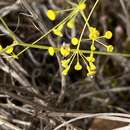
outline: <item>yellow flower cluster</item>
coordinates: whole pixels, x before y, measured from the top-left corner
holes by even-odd
[[[99,30],[95,27],[90,26],[88,21],[90,17],[91,16],[86,17],[84,11],[86,8],[86,3],[84,2],[80,2],[73,8],[72,12],[68,18],[63,22],[57,26],[53,29],[53,33],[58,36],[61,37],[63,36],[63,29],[65,25],[66,24],[68,28],[72,29],[75,25],[76,16],[77,16],[79,12],[85,21],[85,24],[82,32],[80,38],[78,38],[75,36],[71,38],[71,43],[75,48],[69,47],[72,45],[65,45],[63,44],[58,50],[60,53],[64,58],[65,59],[61,61],[62,67],[64,68],[63,73],[65,75],[67,75],[69,70],[70,70],[72,64],[76,61],[76,64],[74,65],[74,69],[78,71],[82,70],[83,68],[82,64],[84,64],[86,66],[87,72],[87,76],[92,76],[96,74],[96,66],[94,63],[95,61],[94,54],[96,50],[95,42],[96,43],[102,44],[104,48],[105,47],[107,52],[112,52],[114,48],[113,47],[112,45],[107,45],[101,42],[100,40],[101,38],[110,39],[112,38],[112,32],[110,31],[106,31],[103,36],[100,36],[100,34]],[[91,43],[90,50],[90,54],[91,55],[87,56],[80,50],[80,45],[82,41],[82,39],[86,26],[88,27],[89,35],[89,39],[88,39]],[[47,13],[47,17],[51,20],[53,21],[56,20],[57,16],[59,15],[58,11],[52,10],[48,10]],[[51,56],[52,56],[56,53],[55,48],[51,47],[49,47],[48,51]],[[93,12],[94,7],[95,7],[99,0],[97,0],[92,10]],[[83,63],[80,62],[84,61],[83,62]],[[77,60],[74,60],[75,59]]]
[[[70,16],[71,17],[69,17],[62,23],[57,27],[53,29],[53,33],[57,36],[62,37],[63,36],[63,32],[62,31],[65,25],[69,28],[71,29],[75,27],[75,19],[79,12],[85,10],[86,6],[87,5],[83,2],[82,2],[78,4],[77,3],[73,9],[72,7],[72,12]],[[48,20],[49,18],[51,21],[55,21],[59,14],[62,13],[66,11],[71,11],[69,10],[62,10],[64,11],[60,10],[62,11],[54,10],[48,10],[47,13]]]
[[[48,31],[47,33],[37,40],[30,45],[22,42],[16,44],[26,47],[34,47],[34,43],[36,43],[46,36],[50,33],[53,32],[53,34],[54,34],[59,37],[63,37],[63,30],[66,25],[69,29],[75,28],[74,27],[77,25],[74,23],[78,22],[76,20],[77,15],[81,15],[85,22],[84,26],[80,35],[81,36],[74,36],[71,38],[70,39],[70,43],[72,44],[64,44],[57,48],[55,47],[50,46],[46,46],[42,45],[41,48],[43,49],[47,49],[50,56],[54,56],[57,53],[61,54],[61,55],[63,58],[63,60],[61,60],[61,64],[63,68],[63,75],[67,75],[69,71],[72,66],[73,63],[74,65],[74,69],[78,71],[82,70],[84,65],[87,72],[86,76],[93,76],[96,74],[96,70],[95,59],[94,55],[96,51],[96,45],[97,43],[101,45],[105,48],[108,53],[111,53],[114,49],[115,48],[111,45],[108,45],[102,42],[101,43],[102,38],[108,40],[112,38],[112,32],[110,31],[106,31],[103,36],[100,36],[100,34],[99,30],[95,27],[89,25],[89,21],[90,17],[92,14],[94,9],[99,1],[100,0],[96,0],[95,4],[89,14],[88,17],[86,16],[84,11],[86,8],[86,2],[83,0],[81,0],[78,4],[74,3],[73,2],[72,8],[64,10],[53,10],[49,9],[46,14],[49,20],[54,21],[55,21],[60,14],[67,11],[70,11],[70,14],[63,20],[57,25]],[[81,43],[87,43],[82,42],[83,38],[87,35],[84,35],[86,31],[86,27],[88,29],[89,35],[87,40],[90,42],[90,49],[88,50],[82,50],[80,49]],[[7,54],[12,55],[15,59],[18,56],[13,53],[14,49],[14,47],[15,46],[11,45],[3,49],[1,45],[0,47],[0,51],[4,51]],[[4,25],[5,25],[4,21],[1,19],[0,19]],[[15,42],[15,38],[13,36],[14,40]],[[22,52],[18,54],[18,55],[22,53],[23,51]],[[38,45],[36,46],[37,47],[40,46]],[[89,55],[86,54],[89,53]]]
[[[89,39],[94,40],[95,40],[99,37],[100,33],[99,32],[96,28],[92,27],[90,27],[90,30]]]

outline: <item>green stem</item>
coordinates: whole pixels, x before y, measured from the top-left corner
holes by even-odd
[[[21,46],[25,47],[34,48],[46,50],[51,46],[38,45],[36,43],[35,45],[22,42],[19,42],[18,45]]]
[[[87,16],[87,20],[86,17],[82,11],[81,14],[85,20],[85,24],[81,33],[78,46],[77,45],[77,50],[79,50],[80,44],[82,40],[83,35],[87,25],[89,29],[90,27],[90,26],[88,22],[95,8],[99,1],[100,0],[97,0],[90,12],[88,18]]]
[[[86,23],[87,23],[88,29],[90,29],[90,26],[88,22],[87,18],[82,10],[81,12],[80,12]]]
[[[115,53],[104,52],[98,51],[94,51],[94,54],[100,55],[104,55],[115,56],[119,56],[130,57],[130,54],[127,54],[123,53],[125,54],[121,53],[119,53],[113,52]],[[18,45],[20,46],[34,48],[46,50],[49,50],[47,49],[51,46],[36,45],[34,45],[26,43],[20,42]],[[85,54],[89,54],[92,52],[88,50],[79,50],[79,53],[83,54],[81,53]],[[75,53],[77,50],[78,49],[71,49],[71,52]],[[57,51],[61,49],[59,48],[55,48],[56,51],[57,49]]]
[[[105,47],[106,47],[108,46],[103,43],[97,40],[94,40]]]
[[[67,17],[58,24],[51,29],[46,33],[39,38],[35,41],[31,44],[33,45],[36,44],[38,42],[52,32],[52,31],[63,23],[67,21],[77,13],[78,12],[74,9]],[[30,47],[27,47],[18,54],[16,55],[19,56],[20,55]]]
[[[93,12],[99,1],[100,0],[97,0],[94,5],[89,14],[89,16],[88,16],[87,20],[88,22]]]
[[[11,36],[13,40],[16,41],[16,38],[12,31],[11,31],[3,19],[0,17],[0,20],[8,31],[10,38]]]

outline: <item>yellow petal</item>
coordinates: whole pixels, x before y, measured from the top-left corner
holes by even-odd
[[[95,40],[99,37],[100,33],[99,32],[96,28],[92,27],[90,27],[90,32],[89,37],[91,40]]]
[[[82,2],[82,4],[81,2],[78,6],[79,10],[83,11],[86,7],[86,4]]]
[[[66,59],[68,60],[63,60],[61,61],[62,67],[67,68],[70,61],[70,59]]]
[[[7,46],[7,49],[4,51],[8,54],[11,54],[13,52],[14,48],[11,46]]]
[[[52,21],[54,21],[56,18],[56,12],[53,10],[48,10],[47,13],[47,17]]]
[[[77,63],[74,68],[76,68],[74,69],[78,71],[82,69],[82,65],[78,62]]]
[[[93,43],[90,48],[92,50],[90,51],[95,51],[96,49]]]
[[[94,76],[96,73],[96,71],[91,71],[87,73],[87,76]]]
[[[112,45],[108,45],[107,48],[107,52],[112,52],[114,48]]]
[[[107,31],[104,36],[106,39],[111,39],[112,37],[112,32],[111,31]]]
[[[71,42],[73,45],[77,45],[79,43],[79,39],[75,37],[74,36],[71,40]]]
[[[75,24],[75,18],[73,18],[67,22],[67,27],[71,29],[74,28]]]
[[[93,64],[95,63],[89,62],[90,70],[92,71],[96,70],[96,66]]]
[[[62,55],[62,56],[66,56],[65,57],[69,55],[70,53],[70,47],[66,45],[63,45],[62,47],[61,45],[60,52]]]
[[[94,62],[95,60],[95,58],[93,57],[86,57],[87,61],[90,62]]]
[[[53,47],[49,47],[48,49],[48,53],[52,56],[54,55],[55,51]]]
[[[64,70],[62,72],[63,75],[67,75],[69,70],[69,67]]]

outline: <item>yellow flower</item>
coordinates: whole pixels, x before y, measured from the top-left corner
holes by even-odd
[[[111,31],[107,31],[104,36],[106,39],[111,39],[112,37],[112,32]]]
[[[59,30],[58,29],[54,29],[53,32],[54,34],[60,37],[63,37],[63,33]]]
[[[99,37],[100,33],[99,32],[96,28],[92,27],[90,27],[90,32],[89,37],[91,40],[95,40]]]
[[[112,45],[109,45],[105,48],[107,48],[107,52],[112,52],[114,48],[113,47]]]
[[[7,46],[7,49],[4,51],[8,54],[11,54],[13,52],[14,48],[11,46]]]
[[[92,71],[96,70],[96,66],[93,64],[95,63],[89,62],[90,70]]]
[[[71,42],[73,45],[77,45],[79,43],[79,39],[75,37],[74,36],[71,40]]]
[[[74,28],[75,24],[75,18],[70,19],[67,23],[67,27],[71,29]]]
[[[65,57],[69,55],[70,53],[70,47],[67,45],[62,45],[60,49],[60,54],[61,52],[62,56],[66,56]]]
[[[55,51],[54,47],[50,47],[48,48],[48,52],[52,57],[54,55]]]
[[[95,68],[94,70],[90,70],[92,69],[87,65],[87,69],[88,71],[87,76],[94,76],[96,73]]]
[[[85,3],[81,3],[78,5],[78,9],[82,11],[86,8],[86,4]]]
[[[64,26],[64,24],[61,24],[60,26],[55,29],[53,29],[53,33],[58,36],[61,37],[63,36],[62,30]]]
[[[96,73],[96,71],[91,71],[87,73],[87,76],[94,76]]]
[[[77,63],[74,68],[76,68],[74,69],[78,71],[82,69],[82,65],[78,62]]]
[[[62,67],[67,68],[70,61],[70,59],[66,59],[68,60],[63,60],[61,61]]]
[[[48,10],[47,13],[47,17],[52,21],[54,21],[56,18],[56,12],[53,10]]]
[[[62,71],[63,76],[64,75],[67,75],[70,68],[68,67]]]
[[[86,58],[88,62],[94,62],[95,60],[95,58],[90,56],[91,57],[88,57]]]

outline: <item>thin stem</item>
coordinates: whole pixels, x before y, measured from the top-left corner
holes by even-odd
[[[99,51],[94,51],[94,54],[100,55],[104,55],[115,56],[119,56],[130,57],[130,54],[122,53],[115,53],[117,52],[112,53]],[[45,50],[49,50],[47,49],[51,46],[36,45],[34,45],[26,43],[20,42],[18,45],[26,47],[36,48]],[[79,53],[88,54],[90,54],[92,52],[88,50],[79,50]],[[71,52],[75,53],[76,51],[77,53],[77,49],[71,49]],[[55,50],[59,51],[60,49],[59,48],[55,48]]]
[[[58,24],[51,29],[45,34],[43,35],[38,39],[32,43],[32,45],[36,44],[38,42],[49,34],[56,28],[63,23],[67,21],[77,13],[77,10],[76,12],[74,8],[74,11],[73,11],[63,20]],[[28,47],[26,48],[16,55],[19,56],[20,55],[30,47]]]
[[[94,40],[105,47],[107,47],[107,45],[106,45],[101,42],[97,40]]]
[[[82,54],[80,54],[80,55],[84,62],[87,67],[88,65],[86,59],[86,57]]]
[[[75,59],[76,53],[74,53],[74,54],[71,61],[69,65],[69,69],[70,68],[72,64],[74,59]]]
[[[87,18],[82,10],[81,12],[80,12],[86,23],[87,23],[88,29],[90,29],[90,26],[88,22]]]
[[[103,36],[99,36],[97,39],[106,38]]]
[[[51,46],[38,45],[35,44],[35,45],[21,42],[19,42],[18,45],[21,46],[25,47],[34,48],[46,50],[49,50],[47,49]]]
[[[79,50],[80,44],[82,40],[83,35],[87,25],[87,23],[85,23],[85,24],[82,31],[80,36],[79,41],[77,48],[77,50]]]
[[[89,41],[92,39],[82,39],[82,42]]]
[[[88,22],[93,12],[99,1],[100,0],[97,0],[94,5],[89,14],[89,16],[88,16],[87,20]]]
[[[16,38],[12,31],[11,31],[3,19],[0,17],[0,19],[3,24],[8,31],[9,32],[9,36],[13,38],[14,42],[16,39]]]
[[[69,8],[69,9],[57,10],[55,11],[57,12],[61,12],[59,13],[71,11],[75,9],[73,8]]]
[[[77,4],[69,0],[67,0],[67,3],[73,6],[76,6]]]
[[[86,19],[85,15],[81,12],[81,13],[83,16],[83,17],[85,20],[86,21],[80,36],[79,43],[77,47],[77,50],[79,50],[80,45],[84,32],[86,28],[87,25],[90,29],[89,23],[88,25],[88,22],[95,8],[99,1],[100,0],[97,0],[92,9],[87,19]]]

